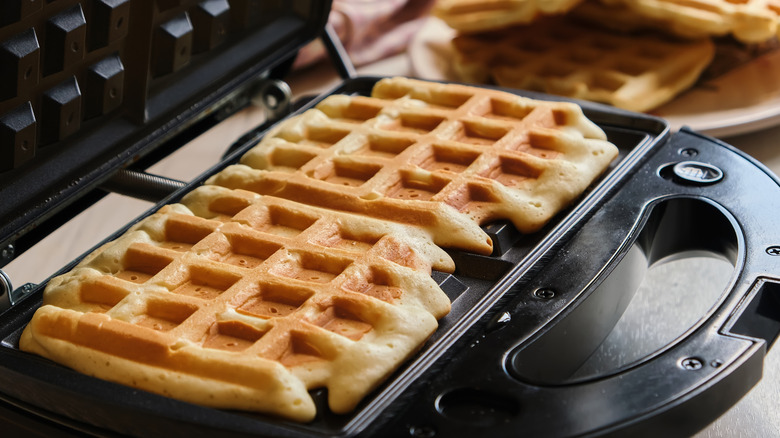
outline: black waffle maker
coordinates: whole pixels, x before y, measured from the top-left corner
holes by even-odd
[[[0,420],[28,436],[416,437],[692,435],[729,409],[761,378],[765,355],[780,329],[780,238],[773,212],[780,211],[780,181],[759,163],[727,144],[685,129],[672,134],[665,120],[580,101],[588,117],[602,127],[621,152],[607,173],[574,204],[538,233],[522,235],[506,222],[486,225],[496,250],[489,257],[454,251],[455,274],[432,273],[452,301],[452,309],[429,342],[347,416],[328,412],[324,390],[311,391],[320,412],[312,423],[298,424],[265,415],[205,408],[88,377],[17,349],[20,333],[40,303],[45,283],[14,286],[0,269]],[[224,160],[186,184],[144,173],[145,169],[259,95],[271,111],[287,107],[289,93],[282,81],[298,48],[320,36],[345,80],[330,93],[367,94],[378,78],[356,77],[326,22],[331,2],[311,0],[4,0],[0,9],[0,267],[111,190],[165,203],[174,202],[259,142],[267,125],[260,126],[229,147]],[[681,325],[678,303],[646,304],[670,293],[687,301],[707,297]],[[662,268],[683,261],[681,278],[669,280]],[[324,95],[292,105],[304,111]],[[534,98],[560,98],[524,93]]]

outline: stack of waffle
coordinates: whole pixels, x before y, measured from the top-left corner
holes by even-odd
[[[490,254],[492,242],[479,225],[498,219],[509,219],[523,232],[536,231],[593,183],[615,157],[617,150],[575,104],[536,101],[497,91],[395,78],[378,81],[371,97],[333,95],[312,109],[281,123],[238,163],[216,174],[205,184],[135,225],[126,234],[94,251],[73,270],[50,281],[44,293],[44,302],[22,334],[20,347],[87,374],[187,401],[214,407],[258,411],[304,422],[317,416],[311,389],[327,388],[329,409],[345,414],[426,342],[451,304],[430,274],[433,269],[451,273],[456,267],[443,248]]]
[[[556,1],[526,0],[479,2],[470,0],[439,0],[433,13],[460,33],[452,40],[456,55],[452,68],[460,80],[473,83],[495,83],[501,86],[538,91],[610,104],[628,110],[649,111],[667,102],[694,84],[715,58],[716,45],[712,40],[726,38],[745,48],[745,52],[757,52],[756,48],[774,44],[780,29],[780,1],[774,0],[695,0],[682,2],[675,0],[560,0]]]

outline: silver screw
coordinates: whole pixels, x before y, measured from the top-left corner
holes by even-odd
[[[766,253],[772,256],[780,256],[780,246],[771,246],[766,249]]]
[[[4,248],[0,251],[0,259],[3,260],[9,260],[13,258],[15,254],[15,248],[11,243]]]
[[[420,427],[421,426],[411,426],[409,430],[410,435],[415,438],[432,438],[436,436],[436,432],[433,428],[424,426]]]
[[[686,370],[697,370],[702,368],[703,367],[703,363],[700,359],[691,357],[692,358],[687,358],[682,360],[681,363],[682,368]]]
[[[534,291],[534,296],[541,299],[550,299],[554,297],[555,296],[555,292],[551,289],[547,288],[541,288]]]

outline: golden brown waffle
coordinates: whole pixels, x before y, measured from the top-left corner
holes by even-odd
[[[633,10],[651,20],[663,23],[665,28],[679,35],[686,36],[698,36],[702,35],[721,36],[731,34],[737,39],[746,43],[764,42],[777,36],[780,17],[780,0],[630,0],[601,0],[604,4],[624,6]]]
[[[462,32],[479,32],[489,30],[494,30],[518,24],[532,23],[539,15],[560,14],[568,11],[583,0],[440,0],[434,5],[433,14],[440,18],[452,28]]]
[[[536,22],[532,25],[476,35],[460,35],[452,41],[457,55],[453,62],[455,70],[463,81],[478,83],[494,82],[502,86],[537,91],[610,104],[627,110],[646,111],[665,103],[694,83],[713,58],[714,46],[710,40],[683,41],[671,40],[651,34],[625,35],[578,24],[566,17],[556,17]]]
[[[590,185],[595,178],[602,173],[617,154],[617,147],[606,141],[604,132],[584,116],[580,107],[572,103],[536,101],[504,92],[452,84],[440,84],[403,78],[379,80],[371,97],[330,96],[306,113],[282,123],[242,158],[242,162],[219,173],[208,183],[265,194],[409,224],[426,229],[438,245],[482,253],[491,253],[491,240],[477,225],[500,219],[510,219],[521,232],[535,232]]]
[[[645,31],[659,31],[671,35],[688,39],[697,39],[707,38],[711,35],[703,30],[686,26],[684,22],[679,25],[668,20],[655,18],[644,15],[627,5],[617,2],[609,4],[602,3],[601,0],[586,0],[570,11],[568,16],[587,24],[614,31],[629,33]]]
[[[417,229],[213,186],[196,189],[179,204],[167,206],[138,224],[120,238],[98,249],[70,272],[52,280],[45,291],[44,302],[22,334],[20,347],[85,373],[179,399],[214,407],[259,411],[304,421],[313,419],[316,410],[308,389],[327,387],[330,407],[335,413],[347,412],[424,342],[437,326],[437,320],[449,311],[449,300],[430,276],[431,266],[453,270],[452,260]]]

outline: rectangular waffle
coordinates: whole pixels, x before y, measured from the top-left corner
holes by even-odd
[[[780,0],[685,0],[600,0],[605,4],[622,6],[632,9],[641,15],[665,23],[666,28],[680,35],[707,35],[714,36],[733,35],[736,39],[745,43],[757,43],[764,42],[776,37],[779,29],[778,22],[780,18]]]
[[[510,218],[524,231],[535,230],[582,191],[605,169],[618,151],[575,104],[534,101],[497,91],[395,78],[377,82],[372,97],[332,96],[313,109],[280,124],[242,158],[244,163],[227,168],[174,204],[165,206],[91,254],[71,271],[48,282],[42,304],[21,336],[20,347],[89,375],[206,406],[264,412],[302,422],[314,419],[317,410],[309,390],[326,387],[330,411],[346,414],[425,342],[451,307],[448,299],[431,276],[432,269],[450,272],[456,267],[441,245],[490,252],[491,241],[478,225],[496,218]]]
[[[90,255],[72,271],[52,280],[46,289],[43,303],[22,335],[20,347],[90,375],[207,406],[260,411],[302,421],[312,420],[316,410],[308,389],[327,387],[331,411],[338,413],[350,412],[362,397],[421,345],[437,326],[437,319],[449,312],[449,300],[430,276],[431,266],[452,271],[452,261],[421,232],[407,227],[214,186],[196,189],[179,204],[167,206],[133,227],[129,232]]]
[[[437,245],[480,253],[491,253],[493,243],[478,226],[498,219],[508,219],[524,234],[537,231],[572,200],[584,191],[617,155],[617,148],[606,140],[604,132],[584,116],[580,107],[572,103],[531,100],[504,92],[454,84],[441,84],[403,78],[390,78],[377,82],[370,97],[332,95],[307,112],[280,124],[236,164],[210,179],[208,183],[270,195],[409,224],[427,229]]]
[[[631,111],[646,111],[661,105],[692,85],[713,59],[715,45],[708,39],[689,41],[672,40],[656,34],[643,34],[631,35],[599,29],[575,22],[568,17],[552,17],[529,25],[474,35],[460,35],[452,40],[456,55],[453,61],[454,70],[463,81],[475,83],[494,82],[502,86],[544,92],[574,98],[606,103]]]
[[[576,5],[582,2],[582,0],[438,0],[433,9],[432,13],[454,29],[463,32],[477,32],[500,29],[514,25],[530,23],[540,15],[561,14],[566,12]]]

